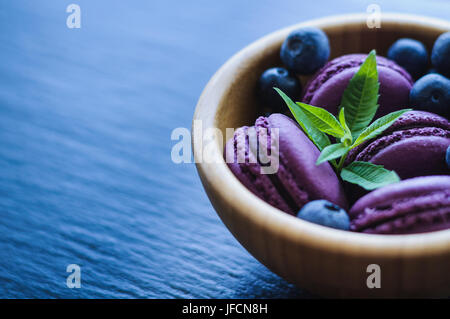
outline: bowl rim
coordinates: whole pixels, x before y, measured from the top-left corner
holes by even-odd
[[[192,148],[197,169],[205,189],[209,190],[209,196],[218,196],[230,206],[229,212],[236,214],[245,214],[248,219],[262,227],[278,232],[296,242],[321,249],[332,250],[337,253],[371,256],[412,256],[435,255],[450,251],[450,229],[426,233],[402,235],[376,235],[344,231],[325,227],[301,220],[274,207],[259,198],[248,190],[233,174],[223,159],[222,142],[215,135],[209,146],[209,162],[198,162],[197,159],[201,158],[203,150],[202,146],[203,142],[198,131],[192,129]],[[242,62],[254,55],[263,53],[265,48],[283,40],[291,30],[301,27],[312,26],[323,28],[354,25],[358,26],[366,22],[368,15],[361,13],[330,16],[298,23],[275,31],[266,35],[250,44],[232,56],[213,76],[204,89],[198,101],[192,121],[202,120],[202,133],[208,128],[217,128],[217,111],[223,96],[228,90],[232,84],[233,76],[238,71]],[[381,24],[408,24],[412,26],[428,28],[444,32],[450,31],[450,22],[440,19],[423,16],[399,13],[381,13]],[[221,212],[216,210],[221,217]]]

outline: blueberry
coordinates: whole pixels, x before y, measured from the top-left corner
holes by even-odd
[[[298,74],[307,75],[314,73],[324,65],[328,59],[330,54],[330,48],[328,39],[325,33],[319,29],[310,27],[308,28],[301,28],[290,33],[282,45],[280,54],[282,62],[286,65],[288,69]]]
[[[347,212],[338,206],[326,200],[316,200],[308,203],[301,209],[297,215],[298,218],[314,223],[325,226],[345,230],[349,230],[350,224],[349,218]]]
[[[450,117],[450,80],[439,74],[428,74],[418,80],[414,85],[410,93],[410,106],[416,109],[435,113],[448,118]]]
[[[259,79],[258,88],[259,97],[264,106],[269,106],[274,112],[282,112],[287,110],[287,106],[281,97],[272,87],[277,87],[290,97],[292,100],[297,101],[300,97],[302,89],[301,84],[297,77],[287,70],[283,68],[275,67],[277,68],[271,68],[263,72]]]
[[[446,163],[449,170],[450,170],[450,145],[447,149],[446,154]]]
[[[444,76],[450,77],[450,32],[447,32],[440,35],[436,41],[433,47],[431,56],[431,60],[433,65],[437,70],[441,74],[446,75]]]
[[[395,62],[409,72],[412,77],[416,79],[423,75],[426,71],[428,66],[428,53],[426,47],[420,42],[416,40],[407,38],[403,38],[398,40],[389,48],[388,52],[387,57]]]

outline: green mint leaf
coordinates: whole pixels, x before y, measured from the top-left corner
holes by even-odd
[[[341,102],[341,107],[345,107],[345,114],[346,122],[351,131],[354,138],[356,138],[360,133],[372,120],[378,108],[379,87],[377,66],[375,50],[372,50],[364,62],[355,74],[350,81],[343,94]]]
[[[343,143],[336,143],[338,144],[333,144],[328,146],[323,149],[321,153],[316,162],[316,165],[320,165],[324,162],[332,160],[340,157],[347,153],[349,151],[349,147],[347,146]]]
[[[353,140],[351,132],[345,120],[345,111],[343,106],[340,110],[338,118],[341,125],[344,129],[345,133],[343,137],[341,138],[341,142],[345,144],[346,145],[351,145]]]
[[[274,87],[277,92],[283,99],[289,108],[294,117],[305,133],[309,138],[318,148],[321,151],[327,146],[331,144],[328,136],[316,128],[310,121],[301,108],[290,99],[284,92],[279,89]]]
[[[345,181],[359,185],[367,190],[371,190],[394,183],[401,181],[399,177],[394,171],[390,171],[384,168],[380,165],[376,165],[368,162],[355,161],[346,167],[343,168],[341,172],[341,178]]]
[[[354,143],[351,147],[352,149],[365,141],[369,140],[379,135],[396,121],[400,116],[406,112],[410,111],[412,109],[406,109],[394,112],[393,112],[382,117],[373,122],[370,126],[363,130]]]
[[[340,110],[338,118],[340,123],[346,132],[351,132],[346,122],[345,117],[345,109],[343,106]]]
[[[305,114],[313,125],[320,131],[338,138],[344,137],[345,133],[344,129],[336,118],[330,113],[324,109],[319,107],[312,106],[301,102],[295,103],[302,108]]]

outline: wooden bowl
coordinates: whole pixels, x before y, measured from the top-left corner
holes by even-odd
[[[259,75],[267,68],[280,65],[279,50],[283,41],[292,29],[307,26],[319,27],[326,32],[330,40],[332,58],[349,53],[366,53],[375,48],[380,55],[385,55],[388,47],[399,37],[410,37],[422,41],[430,50],[438,35],[450,30],[450,22],[425,17],[399,14],[383,14],[380,29],[369,29],[366,24],[367,15],[354,14],[326,18],[302,23],[271,33],[248,46],[229,59],[211,79],[201,95],[194,116],[194,120],[201,120],[202,128],[193,130],[192,141],[198,172],[208,196],[223,222],[243,246],[262,263],[274,272],[303,289],[322,296],[339,297],[450,297],[450,230],[410,235],[373,235],[335,230],[300,220],[283,212],[259,199],[243,186],[228,168],[223,159],[223,146],[225,142],[225,129],[253,124],[260,110],[256,98],[255,88]],[[368,288],[367,281],[372,272],[368,272],[367,267],[372,264],[379,264],[381,272],[381,288]],[[207,134],[208,128],[218,128],[224,134]],[[209,156],[200,161],[205,153]]]

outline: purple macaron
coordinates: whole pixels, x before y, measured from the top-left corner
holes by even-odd
[[[347,164],[353,161],[365,161],[384,166],[386,169],[393,170],[403,179],[411,178],[420,176],[448,174],[448,169],[445,161],[446,151],[450,144],[450,122],[446,119],[435,114],[421,111],[412,111],[404,114],[385,131],[380,135],[374,139],[366,142],[351,150],[347,158]]]
[[[347,208],[347,201],[341,183],[330,165],[326,163],[316,166],[315,162],[320,154],[319,150],[309,139],[292,119],[282,114],[273,114],[268,117],[259,117],[256,121],[254,126],[250,127],[245,126],[237,129],[232,139],[228,141],[225,147],[225,159],[229,167],[234,174],[247,188],[261,199],[287,213],[296,214],[301,207],[312,200],[325,199],[338,205],[343,208]],[[261,170],[262,164],[258,155],[260,151],[259,147],[266,147],[272,150],[270,157],[278,155],[278,169],[270,174],[263,174]]]
[[[329,62],[320,70],[316,73],[306,86],[304,91],[303,102],[312,105],[324,108],[333,114],[337,114],[343,93],[347,86],[350,80],[357,71],[366,58],[366,54],[351,54],[339,57]],[[377,64],[380,86],[379,108],[375,117],[379,117],[400,109],[404,108],[409,105],[409,94],[414,82],[408,72],[394,62],[383,57],[377,56]]]
[[[402,181],[376,190],[359,199],[351,209],[349,213],[351,221],[351,231],[376,234],[406,234],[421,233],[442,230],[450,228],[450,175],[442,176],[435,176],[419,177]]]

